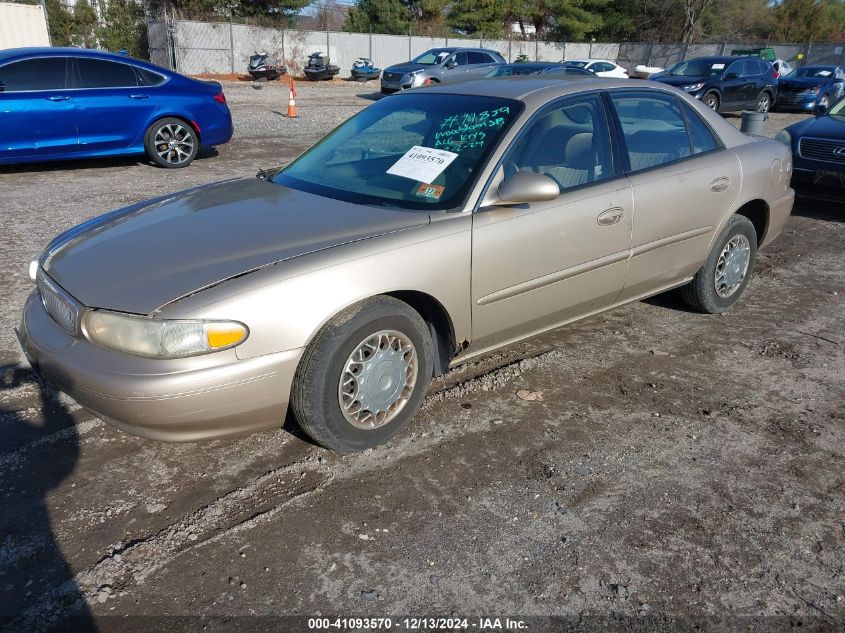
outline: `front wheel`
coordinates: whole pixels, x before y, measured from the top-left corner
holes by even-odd
[[[431,338],[426,323],[416,311],[403,302],[389,296],[377,296],[344,310],[319,332],[306,350],[295,375],[291,396],[292,410],[301,428],[318,444],[342,453],[361,451],[385,442],[407,426],[423,402],[432,374],[433,355]]]
[[[149,158],[159,166],[166,168],[180,168],[188,166],[195,158],[199,149],[199,139],[191,125],[179,119],[173,118],[165,118],[153,123],[146,132],[144,142],[146,152]]]
[[[720,103],[718,95],[712,92],[705,95],[702,99],[702,103],[711,110],[718,111]]]
[[[756,260],[757,244],[756,232],[754,226],[748,218],[738,215],[733,215],[716,241],[713,249],[702,267],[689,284],[681,289],[682,298],[692,308],[702,312],[714,314],[728,311],[739,299],[750,281]]]

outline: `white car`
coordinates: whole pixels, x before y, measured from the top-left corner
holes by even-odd
[[[780,77],[784,77],[788,75],[794,71],[794,69],[789,63],[782,59],[778,59],[771,63],[773,67]]]
[[[626,69],[610,61],[601,59],[574,59],[565,61],[564,65],[577,67],[586,69],[601,77],[616,78],[628,78],[628,74]]]

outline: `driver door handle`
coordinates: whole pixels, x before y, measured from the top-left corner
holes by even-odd
[[[134,93],[129,95],[130,98],[138,100],[142,99],[146,99],[149,98],[149,95],[145,94]]]
[[[55,102],[64,101],[69,100],[69,96],[63,95],[56,95],[48,97],[48,100]]]
[[[616,224],[622,220],[624,216],[624,209],[617,207],[613,207],[602,212],[597,218],[597,223],[602,226],[611,226]]]

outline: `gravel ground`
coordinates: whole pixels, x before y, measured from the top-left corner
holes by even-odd
[[[231,440],[172,446],[119,433],[65,397],[39,384],[24,365],[12,333],[28,290],[27,263],[54,234],[92,216],[149,196],[284,163],[373,98],[369,86],[340,82],[298,87],[300,120],[285,120],[287,88],[273,83],[256,91],[246,82],[225,84],[237,127],[235,140],[187,169],[170,173],[130,159],[0,169],[0,198],[11,221],[0,237],[0,430],[0,618],[23,610],[25,618],[6,623],[9,631],[45,631],[60,621],[73,630],[307,630],[307,622],[257,616],[457,616],[470,618],[468,628],[485,628],[479,618],[561,616],[560,630],[839,630],[845,622],[845,370],[842,330],[845,207],[801,198],[781,238],[762,254],[746,296],[728,316],[705,316],[689,312],[671,295],[632,304],[503,350],[439,379],[413,426],[394,441],[364,454],[341,457],[310,445],[293,426]],[[765,133],[773,134],[799,115],[772,114]],[[548,630],[549,621],[528,619],[528,631]]]

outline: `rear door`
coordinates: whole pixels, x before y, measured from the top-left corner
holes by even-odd
[[[494,62],[492,58],[486,53],[479,51],[467,51],[467,77],[481,77],[491,68]]]
[[[70,58],[49,56],[15,61],[0,66],[0,81],[3,85],[0,95],[0,160],[13,160],[21,158],[46,157],[77,152],[78,141],[76,103],[72,91],[68,89]]]
[[[626,146],[623,156],[629,181],[633,189],[634,207],[630,261],[622,299],[632,299],[654,293],[691,277],[702,265],[715,230],[738,195],[741,184],[740,162],[733,152],[726,150],[707,124],[694,109],[673,94],[654,91],[620,90],[610,93],[620,131]]]
[[[132,64],[90,57],[76,57],[77,100],[79,113],[79,128],[80,148],[84,151],[104,151],[127,148],[141,143],[146,127],[158,105],[155,87],[138,85],[143,83]]]

